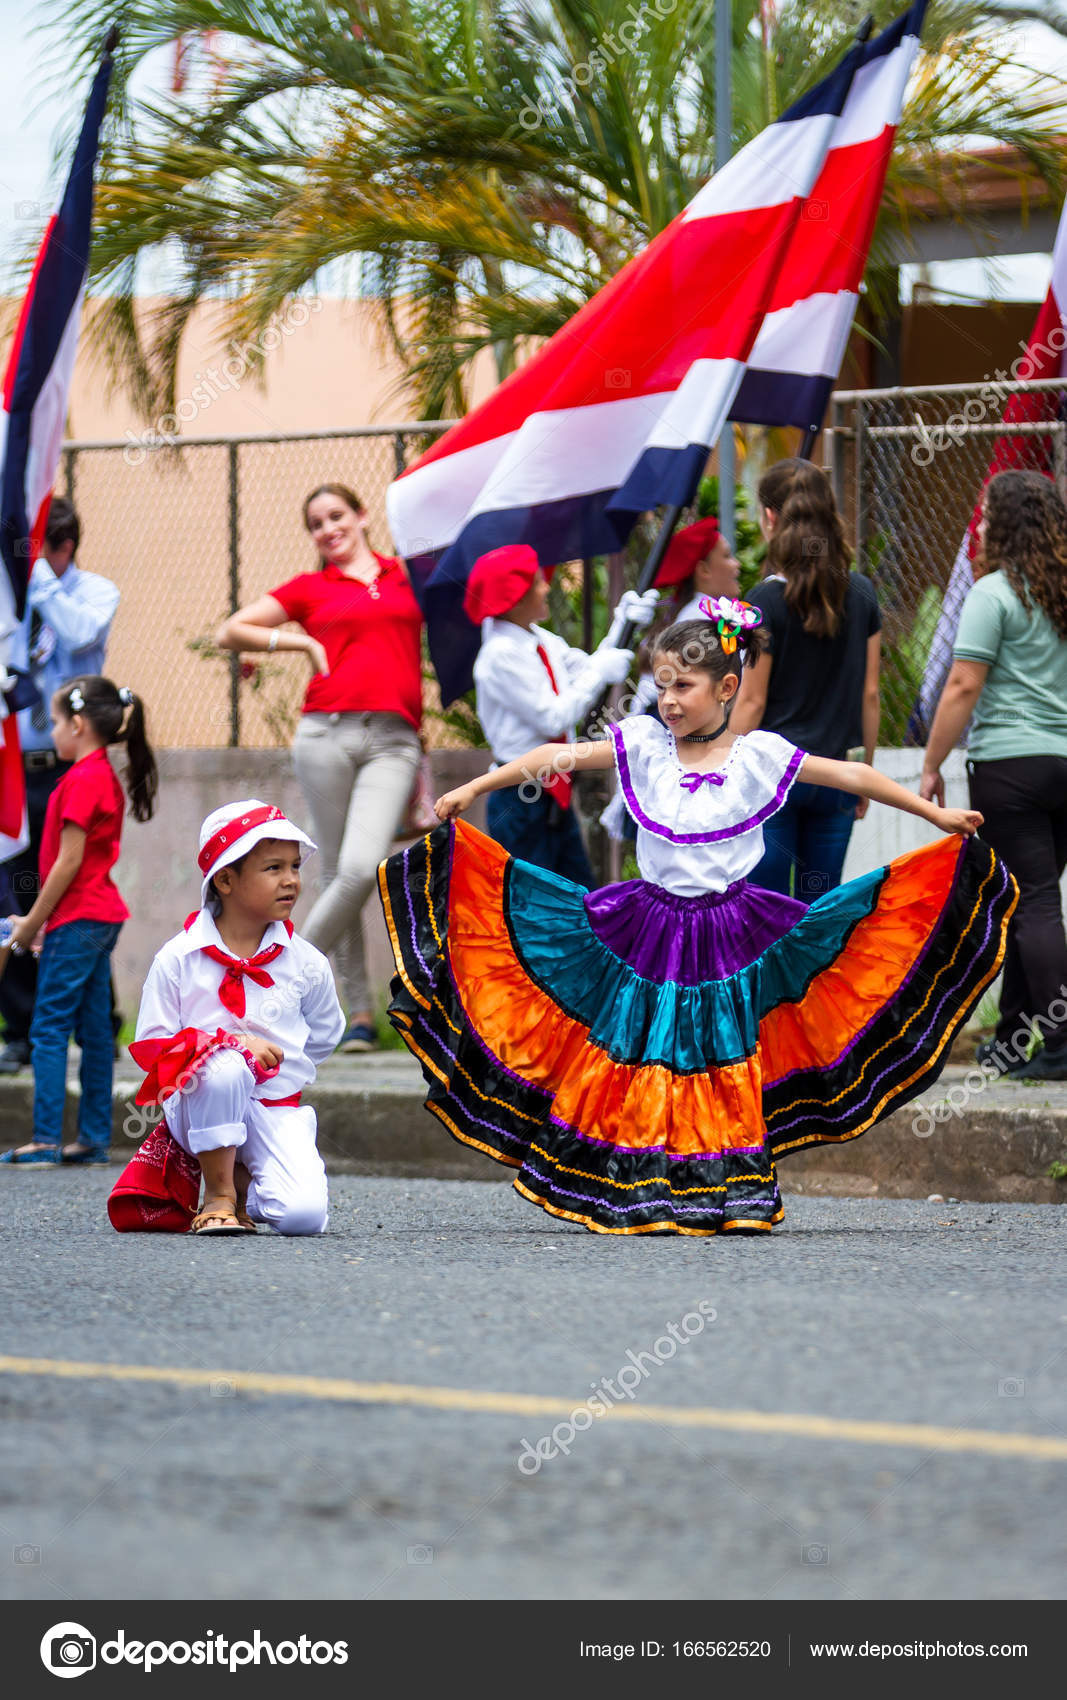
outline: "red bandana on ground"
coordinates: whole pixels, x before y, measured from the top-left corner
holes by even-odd
[[[108,1200],[108,1216],[117,1232],[187,1232],[196,1213],[201,1178],[199,1164],[179,1146],[161,1121],[150,1133],[117,1181]]]

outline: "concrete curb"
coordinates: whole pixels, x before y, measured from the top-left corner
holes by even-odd
[[[931,1092],[883,1122],[867,1136],[836,1147],[821,1147],[784,1158],[779,1168],[783,1190],[810,1194],[925,1198],[935,1193],[961,1201],[1067,1203],[1067,1183],[1049,1178],[1049,1165],[1067,1160],[1067,1083],[988,1085],[974,1069],[950,1065]],[[388,1051],[364,1058],[336,1058],[324,1067],[307,1100],[317,1109],[320,1147],[331,1170],[386,1176],[510,1181],[512,1171],[453,1140],[424,1108],[422,1079],[412,1060]],[[28,1073],[0,1081],[0,1140],[19,1145],[32,1136],[32,1080]],[[143,1136],[143,1113],[132,1105],[138,1082],[120,1077],[114,1091],[113,1162],[125,1163]],[[73,1081],[68,1091],[66,1137],[75,1138],[78,1091]]]

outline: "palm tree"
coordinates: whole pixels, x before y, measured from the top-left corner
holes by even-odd
[[[63,42],[67,80],[71,45],[86,69],[116,11],[122,31],[115,122],[101,160],[93,257],[97,333],[147,413],[171,406],[179,345],[190,314],[205,297],[228,302],[227,334],[251,344],[292,296],[341,271],[380,304],[382,324],[407,373],[408,403],[424,418],[461,413],[468,364],[488,347],[504,376],[529,340],[550,334],[681,209],[713,168],[715,0],[259,0],[47,0],[45,14]],[[1019,66],[988,19],[998,8],[948,1],[931,7],[919,69],[902,122],[868,280],[874,288],[885,273],[888,238],[908,217],[906,194],[916,184],[949,194],[967,142],[1007,141],[1056,188],[1065,184],[1062,86],[1035,71],[1020,87]],[[740,146],[828,69],[868,6],[846,0],[788,1],[777,14],[767,0],[733,0],[734,142]],[[186,86],[180,95],[137,100],[130,79],[151,53],[192,43]],[[164,256],[172,279],[167,301],[146,320],[134,303],[146,266]],[[879,26],[901,10],[903,0],[874,0]]]

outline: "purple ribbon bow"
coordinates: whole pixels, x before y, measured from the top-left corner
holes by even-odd
[[[715,786],[724,785],[726,777],[725,770],[715,770],[702,773],[693,772],[681,775],[680,785],[691,793],[696,794],[704,783]]]

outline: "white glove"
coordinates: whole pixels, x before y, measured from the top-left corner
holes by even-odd
[[[633,651],[612,647],[605,642],[599,646],[590,659],[604,685],[620,683],[626,679],[633,662]]]
[[[603,645],[610,647],[616,646],[626,625],[630,624],[640,631],[646,629],[655,617],[660,591],[652,588],[641,595],[631,590],[624,592],[614,611],[611,625]]]

